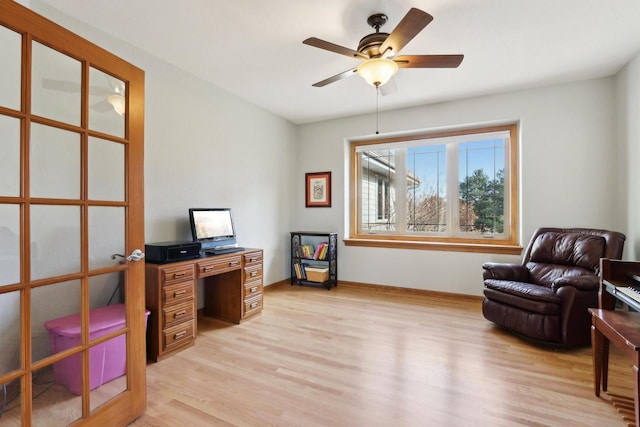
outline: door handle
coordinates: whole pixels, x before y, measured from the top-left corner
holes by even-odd
[[[136,249],[132,251],[132,253],[128,256],[126,257],[127,261],[136,261],[136,262],[141,260],[145,257],[145,253],[143,252],[139,249]]]

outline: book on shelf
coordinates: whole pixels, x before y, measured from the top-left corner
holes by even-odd
[[[299,280],[306,280],[306,277],[305,264],[299,263],[295,263],[294,266],[296,277]]]
[[[325,243],[322,248],[320,253],[319,258],[321,260],[325,260],[326,258],[328,248],[328,244]]]
[[[325,260],[327,255],[328,249],[328,242],[322,242],[315,246],[311,244],[306,244],[295,248],[294,256],[301,258],[317,260]]]
[[[315,249],[313,245],[308,244],[302,246],[302,257],[307,258],[312,258],[315,251]]]
[[[326,255],[326,249],[329,245],[325,242],[321,242],[323,243],[319,243],[316,247],[313,255],[313,259],[318,260],[323,260]]]

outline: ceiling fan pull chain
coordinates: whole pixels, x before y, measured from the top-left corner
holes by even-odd
[[[379,113],[379,109],[378,105],[379,101],[379,85],[376,85],[376,135],[379,134],[379,119],[378,121]]]

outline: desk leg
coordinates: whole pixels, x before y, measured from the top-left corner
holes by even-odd
[[[602,341],[602,349],[601,353],[602,359],[602,390],[607,392],[608,386],[608,376],[609,354],[610,341],[600,333]]]
[[[592,357],[593,363],[594,385],[594,391],[596,396],[600,396],[601,385],[601,381],[603,370],[603,344],[604,338],[602,334],[597,329],[595,325],[592,325],[591,329],[592,337]]]
[[[637,363],[633,366],[634,374],[634,398],[635,416],[635,420],[636,426],[640,426],[640,410],[639,406],[640,390],[639,391],[640,383],[640,372]]]

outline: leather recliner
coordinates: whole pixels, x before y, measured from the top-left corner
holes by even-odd
[[[485,318],[516,334],[534,341],[561,347],[586,346],[590,341],[591,318],[587,309],[598,306],[600,258],[621,259],[625,238],[624,234],[605,230],[578,228],[539,228],[534,233],[525,252],[522,264],[488,263],[483,264],[484,294],[482,309]]]

